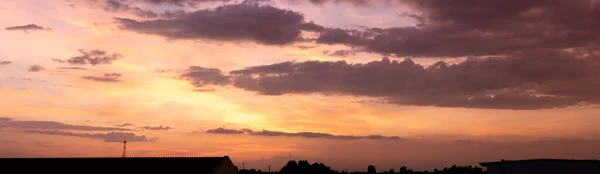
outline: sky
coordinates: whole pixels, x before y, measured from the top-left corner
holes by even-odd
[[[229,156],[236,165],[265,170],[270,166],[277,170],[289,160],[307,160],[326,164],[337,170],[366,171],[368,165],[375,165],[378,170],[399,169],[402,165],[417,170],[429,170],[454,165],[476,165],[480,162],[543,158],[600,159],[600,22],[600,4],[595,0],[504,0],[500,1],[454,0],[179,0],[4,0],[0,2],[0,121],[0,157],[37,157],[122,156],[122,141],[127,141],[127,156]]]

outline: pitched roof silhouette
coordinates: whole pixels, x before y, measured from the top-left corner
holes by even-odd
[[[222,157],[125,157],[127,158],[119,157],[51,157],[29,158],[0,158],[0,168],[5,170],[14,169],[14,171],[26,172],[43,171],[47,172],[54,171],[61,173],[84,173],[89,172],[115,172],[119,173],[128,172],[136,173],[149,172],[164,172],[168,173],[187,172],[202,174],[212,174],[220,167],[227,163],[232,163],[227,155]],[[32,166],[30,167],[22,167],[24,166]]]
[[[565,159],[529,159],[525,160],[505,160],[494,162],[484,162],[479,164],[485,167],[488,165],[492,164],[496,164],[505,163],[503,164],[512,163],[518,163],[537,162],[551,162],[570,163],[595,163],[600,164],[600,160],[583,160]]]

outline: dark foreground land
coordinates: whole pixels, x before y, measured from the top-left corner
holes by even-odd
[[[383,174],[415,174],[424,173],[447,174],[484,174],[482,168],[469,166],[454,166],[440,170],[428,171],[413,171],[405,167],[401,167],[397,170],[392,169],[384,171],[376,171],[374,166],[366,166],[367,172],[356,172],[338,171],[334,170],[322,163],[316,163],[310,164],[307,160],[293,161],[289,161],[282,169],[272,169],[276,172],[263,171],[254,169],[246,169],[238,170],[238,167],[233,165],[228,156],[223,157],[138,157],[116,158],[105,157],[87,158],[0,158],[0,168],[4,171],[10,171],[13,173],[38,173],[36,172],[69,174],[72,173],[126,173],[130,174],[139,173],[156,173],[171,174],[184,173],[207,174],[374,174],[378,173]]]
[[[281,170],[274,172],[267,172],[259,170],[252,169],[248,169],[238,170],[239,174],[426,174],[424,173],[431,174],[483,174],[485,173],[482,168],[478,167],[468,166],[453,166],[441,169],[435,169],[431,171],[414,171],[404,166],[397,168],[399,169],[377,170],[374,165],[365,166],[365,170],[368,172],[359,172],[337,171],[332,169],[328,166],[322,163],[314,163],[310,164],[307,160],[301,160],[297,162],[295,161],[289,161]]]
[[[322,163],[310,163],[306,160],[290,161],[280,169],[272,169],[272,171],[264,171],[252,169],[238,169],[227,155],[223,157],[138,157],[116,158],[109,157],[87,158],[0,158],[0,169],[9,173],[53,173],[72,174],[91,173],[154,173],[171,174],[184,173],[207,174],[485,174],[600,174],[600,160],[573,160],[541,159],[491,162],[481,163],[486,169],[470,166],[453,166],[441,169],[435,169],[431,171],[414,171],[406,167],[402,166],[397,169],[377,170],[374,165],[365,166],[366,172],[337,171]]]

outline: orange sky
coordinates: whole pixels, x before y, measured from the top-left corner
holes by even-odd
[[[415,105],[374,102],[356,102],[374,100],[378,97],[354,95],[343,93],[324,94],[319,92],[278,95],[265,95],[231,86],[216,86],[214,91],[198,93],[190,82],[177,77],[190,66],[217,68],[224,72],[288,61],[334,61],[343,60],[354,63],[364,63],[381,60],[384,55],[373,51],[357,51],[355,55],[341,57],[323,53],[323,51],[347,50],[355,48],[344,44],[331,45],[312,42],[271,45],[245,40],[236,41],[212,39],[169,39],[161,36],[120,29],[114,17],[144,20],[127,11],[110,11],[87,1],[5,0],[0,3],[0,20],[5,28],[33,23],[53,30],[0,30],[0,61],[11,61],[0,66],[0,157],[47,156],[120,156],[122,143],[105,141],[115,139],[108,132],[133,133],[137,136],[145,136],[143,142],[128,143],[128,156],[218,156],[229,155],[236,164],[246,163],[246,167],[266,169],[268,165],[281,166],[291,159],[317,160],[338,169],[366,170],[367,165],[374,164],[379,170],[396,169],[403,165],[416,169],[432,169],[457,164],[471,164],[502,159],[547,158],[598,158],[600,141],[600,113],[597,107],[579,106],[523,110]],[[343,3],[319,5],[304,3],[294,4],[282,0],[269,3],[273,7],[301,12],[306,20],[327,27],[365,26],[370,27],[403,27],[416,25],[416,20],[398,15],[403,12],[414,13],[417,9],[401,5],[376,5],[365,8]],[[308,138],[301,136],[259,136],[248,133],[238,134],[210,134],[205,131],[218,128],[279,131],[284,133],[307,132],[359,136],[377,135],[402,137],[402,140],[384,139],[352,139]],[[109,64],[87,65],[70,65],[53,61],[82,55],[81,50],[103,50],[108,54],[120,54],[121,58]],[[448,55],[412,59],[419,64],[427,67],[440,60],[461,61],[467,56]],[[120,73],[119,82],[113,83],[86,79],[82,76],[106,77],[104,73]],[[179,7],[136,2],[130,4],[155,10]],[[186,7],[186,12],[217,7],[220,3],[201,4],[197,7]],[[68,125],[85,125],[91,128],[103,127],[111,129],[89,130]],[[34,72],[27,69],[34,64],[42,66],[44,70]],[[390,55],[390,59],[401,61],[412,56],[398,56]],[[129,130],[111,130],[125,123],[133,125],[121,127]],[[87,70],[60,69],[60,67],[81,67]],[[170,127],[164,130],[151,130],[159,126]],[[172,70],[161,74],[155,70]],[[297,46],[311,46],[303,50]],[[304,33],[308,38],[315,33]],[[116,138],[131,139],[126,136]]]

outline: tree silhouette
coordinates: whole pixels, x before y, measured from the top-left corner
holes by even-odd
[[[280,171],[281,173],[286,174],[296,174],[298,170],[298,165],[296,161],[292,160],[293,161],[289,161],[285,166],[284,165]]]
[[[311,164],[306,160],[301,160],[297,161],[291,160],[286,165],[282,167],[280,171],[268,172],[260,170],[252,169],[246,169],[238,170],[238,174],[377,174],[375,166],[369,165],[366,172],[355,172],[337,171],[333,170],[328,166],[322,163],[315,162]],[[432,171],[414,171],[404,166],[400,167],[399,173],[396,173],[392,168],[388,171],[383,171],[379,173],[382,174],[485,174],[482,168],[470,166],[458,166],[454,165],[454,166],[443,168],[442,170],[436,169]]]
[[[376,170],[375,166],[371,165],[369,165],[368,168],[368,170],[367,170],[369,174],[373,174],[377,173]]]
[[[304,174],[305,173],[309,173],[311,171],[311,167],[310,163],[306,160],[302,160],[298,161],[298,173]]]
[[[408,170],[406,166],[402,166],[399,171],[400,174],[408,174]]]

